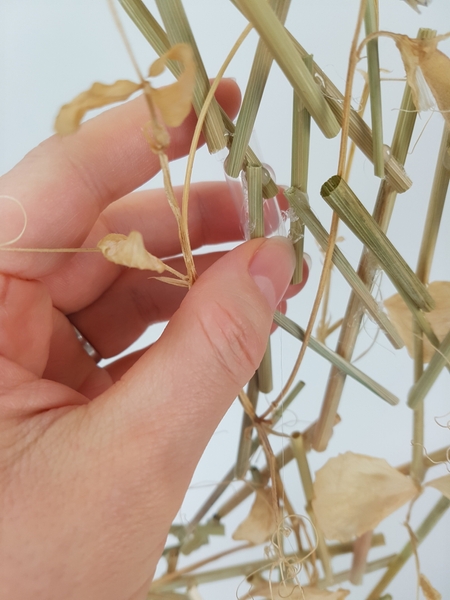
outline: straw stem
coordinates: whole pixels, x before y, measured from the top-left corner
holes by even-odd
[[[264,41],[260,39],[258,44],[241,107],[236,124],[235,132],[226,165],[226,171],[229,176],[236,178],[244,166],[245,154],[248,146],[263,94],[273,61],[273,56]],[[291,0],[271,0],[270,4],[274,13],[281,23],[285,23]]]
[[[379,597],[411,556],[413,552],[413,544],[409,541],[389,565],[387,570],[381,579],[369,595],[366,600],[379,600]],[[450,505],[450,499],[442,496],[418,528],[414,533],[415,540],[414,545],[417,548],[441,518]]]
[[[252,24],[258,32],[294,89],[302,99],[309,112],[327,138],[335,137],[339,133],[340,127],[331,110],[304,63],[297,60],[295,48],[287,32],[267,2],[260,2],[260,0],[235,0],[235,4]]]
[[[378,45],[378,39],[372,39],[367,45],[368,74],[371,112],[374,172],[377,177],[384,178],[384,156],[383,139],[382,116],[380,73]],[[378,18],[375,0],[367,0],[364,20],[366,35],[367,36],[378,31]]]
[[[244,411],[243,416],[235,471],[235,477],[239,479],[243,477],[248,469],[252,446],[252,438],[253,422],[249,415]],[[258,381],[258,376],[256,372],[250,381],[247,388],[247,395],[254,409],[256,409],[259,394]]]

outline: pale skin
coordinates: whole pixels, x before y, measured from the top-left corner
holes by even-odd
[[[112,265],[96,254],[25,254],[0,252],[0,596],[1,600],[136,600],[145,599],[171,523],[182,502],[197,463],[217,424],[257,367],[263,355],[271,327],[273,311],[285,296],[294,266],[293,249],[285,239],[247,241],[228,254],[212,253],[195,260],[200,277],[189,292],[148,279],[149,274]],[[162,190],[131,193],[159,170],[158,159],[150,150],[140,129],[149,117],[141,97],[89,121],[74,136],[49,138],[0,179],[0,193],[18,198],[26,210],[29,225],[17,246],[33,248],[94,246],[106,233],[140,230],[148,250],[182,270],[179,247],[175,222]],[[225,183],[193,184],[190,205],[190,235],[193,248],[241,238],[239,219]],[[150,348],[101,368],[88,356],[74,334],[73,323],[105,358],[124,351],[151,323],[171,319],[161,338]],[[196,120],[191,114],[180,128],[171,131],[170,159],[186,155]],[[0,224],[0,243],[9,240],[13,228],[20,229],[20,214],[15,205],[3,203]],[[218,100],[232,117],[239,106],[239,91],[232,81],[223,81],[217,93]]]

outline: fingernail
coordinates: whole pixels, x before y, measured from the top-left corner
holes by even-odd
[[[292,276],[295,266],[295,256],[292,244],[288,239],[281,237],[274,237],[267,240],[261,245],[251,261],[249,268],[249,272],[258,287],[266,299],[273,312],[283,297]]]
[[[310,255],[306,253],[303,253],[303,258],[306,263],[308,267],[308,271],[310,271],[312,266],[312,260]]]

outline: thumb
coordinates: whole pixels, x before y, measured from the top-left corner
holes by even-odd
[[[255,372],[264,354],[275,308],[282,299],[293,273],[295,258],[291,243],[286,239],[277,237],[269,239],[256,239],[246,243],[224,256],[200,276],[169,323],[161,338],[133,366],[120,381],[94,403],[100,402],[109,416],[118,414],[114,421],[121,426],[114,428],[114,447],[131,452],[135,443],[140,466],[178,489],[165,490],[176,511],[188,486],[196,465],[210,437],[222,417],[242,388]],[[123,436],[122,443],[117,443],[117,435]],[[135,455],[126,464],[135,464]],[[146,448],[142,448],[144,438]],[[149,462],[143,466],[142,460]]]

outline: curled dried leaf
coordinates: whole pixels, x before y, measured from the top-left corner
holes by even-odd
[[[134,231],[127,236],[120,234],[109,234],[103,238],[98,242],[97,246],[102,252],[105,258],[111,262],[125,266],[145,270],[151,270],[160,273],[164,272],[166,268],[163,262],[158,258],[151,254],[145,249],[141,233]]]
[[[177,81],[172,84],[158,88],[153,88],[151,93],[153,101],[160,111],[163,121],[170,127],[176,127],[180,125],[190,112],[192,99],[195,83],[196,65],[192,48],[187,44],[176,44],[167,52],[154,62],[151,66],[149,72],[149,76],[156,76],[162,73],[168,60],[176,60],[183,64],[184,69]]]
[[[428,91],[429,89],[446,122],[450,125],[450,58],[437,49],[437,43],[449,35],[438,36],[430,39],[412,39],[405,35],[394,34],[393,37],[397,46],[400,51],[405,68],[408,83],[411,88],[414,102],[418,110],[426,110],[435,105]]]
[[[327,538],[346,542],[374,528],[386,517],[417,495],[418,491],[413,481],[392,467],[383,459],[348,452],[330,459],[317,473],[314,488],[315,499],[311,502],[319,525]]]
[[[416,12],[420,13],[418,6],[428,6],[431,2],[431,0],[404,0],[407,4],[413,8]]]
[[[119,80],[110,85],[97,82],[93,84],[91,88],[75,97],[70,103],[64,105],[60,110],[55,122],[55,131],[61,135],[66,135],[75,132],[79,127],[81,121],[87,111],[105,106],[128,99],[133,93],[142,88],[142,84],[138,84],[128,80]]]
[[[270,539],[279,525],[278,516],[272,505],[272,492],[271,488],[257,488],[255,499],[248,516],[237,528],[231,537],[235,540],[244,540],[254,544],[258,544],[263,543]]]
[[[428,290],[435,302],[435,309],[427,313],[426,317],[438,339],[441,342],[450,330],[450,282],[440,281],[430,283]],[[391,320],[398,330],[404,342],[410,356],[414,357],[414,342],[413,323],[411,313],[398,293],[383,301],[385,306]],[[424,363],[428,363],[431,359],[435,351],[428,339],[424,337],[423,354],[423,359]]]
[[[427,578],[422,574],[420,574],[419,579],[419,584],[422,590],[426,600],[441,600],[442,596],[431,584]]]
[[[427,483],[426,486],[432,487],[438,490],[441,494],[450,499],[450,474],[433,480]]]

